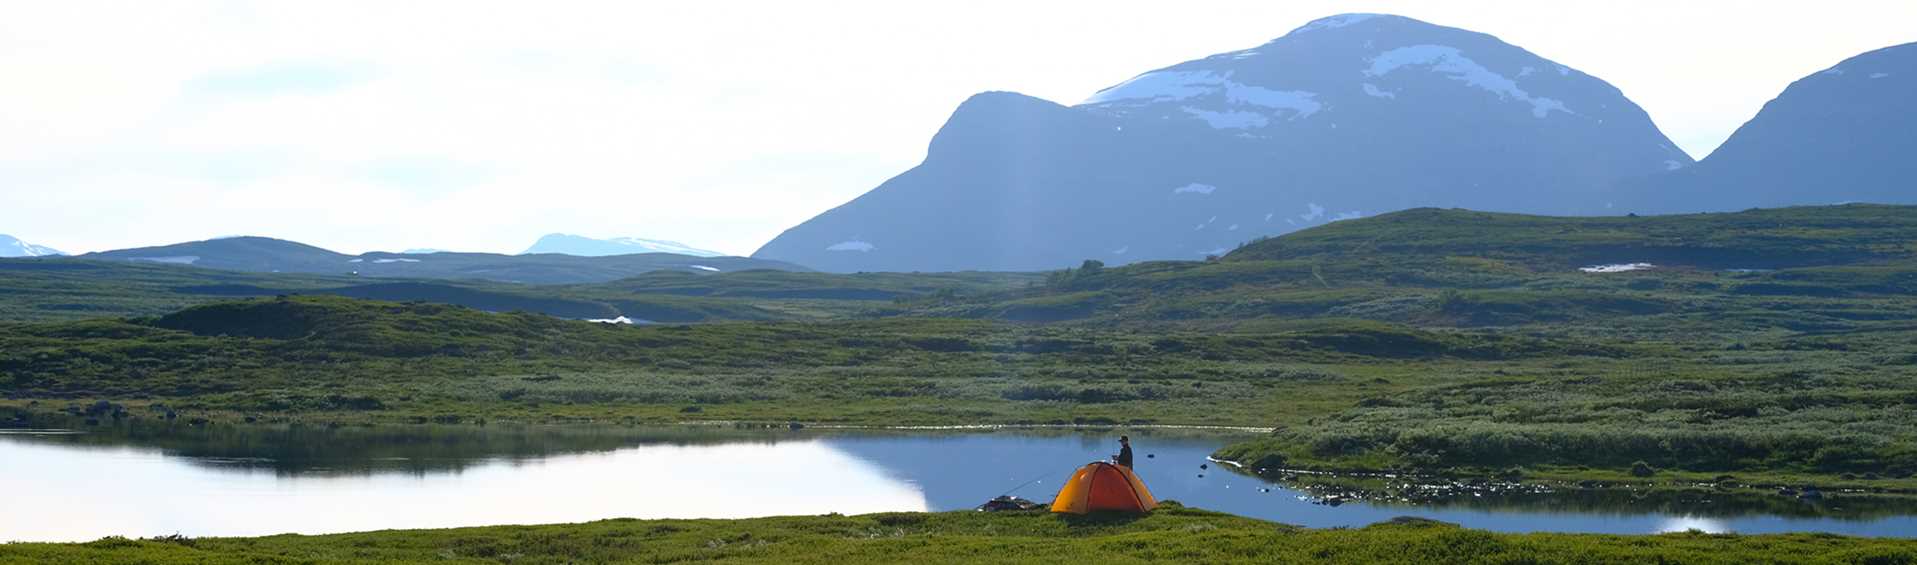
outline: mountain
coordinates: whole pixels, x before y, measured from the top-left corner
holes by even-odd
[[[31,244],[8,235],[0,234],[0,257],[36,257],[65,255],[64,253],[48,247]]]
[[[556,233],[543,236],[521,255],[550,253],[580,256],[606,256],[642,253],[670,253],[700,257],[719,257],[727,254],[690,247],[677,242],[624,237],[597,239],[574,235]]]
[[[1387,15],[1349,14],[1314,21],[1264,45],[1173,65],[1128,79],[1070,107],[1006,91],[978,94],[961,105],[933,139],[924,162],[871,191],[783,233],[753,256],[790,261],[829,271],[1031,270],[1062,267],[1092,258],[1115,264],[1150,259],[1193,259],[1226,252],[1243,241],[1343,219],[1423,206],[1566,214],[1603,213],[1614,181],[1689,166],[1694,162],[1658,131],[1643,111],[1608,83],[1483,34]]]
[[[205,268],[255,272],[321,273],[343,274],[351,269],[341,269],[351,256],[300,243],[263,237],[237,236],[168,245],[89,253],[79,257],[93,259],[113,259],[144,262],[189,265]]]
[[[799,266],[776,261],[734,257],[701,257],[664,253],[595,257],[583,257],[557,254],[517,255],[442,252],[426,254],[375,252],[358,255],[347,255],[295,242],[259,237],[234,237],[162,246],[91,253],[79,258],[187,265],[204,268],[239,271],[326,274],[422,279],[465,279],[544,284],[608,282],[662,269],[696,273],[728,272],[754,269],[807,270]]]
[[[1917,204],[1917,112],[1911,112],[1917,96],[1917,42],[1866,52],[1794,82],[1695,167],[1635,184],[1629,208],[1643,212],[1739,211],[1748,208],[1857,202]]]

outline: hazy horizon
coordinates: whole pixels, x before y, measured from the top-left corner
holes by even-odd
[[[0,232],[73,254],[245,234],[288,239],[349,253],[417,248],[517,253],[546,233],[663,239],[737,255],[919,163],[930,137],[960,101],[979,91],[1008,89],[1068,105],[1144,71],[1272,40],[1313,19],[1346,12],[1392,13],[1487,34],[1610,82],[1647,111],[1663,132],[1693,157],[1704,157],[1791,81],[1866,51],[1916,40],[1917,3],[1829,2],[1813,6],[1707,2],[1660,6],[1654,18],[1639,10],[1572,2],[1371,2],[1209,3],[1169,10],[1142,3],[948,3],[944,5],[721,3],[663,7],[625,4],[262,4],[213,2],[162,5],[102,3],[18,4],[0,24],[0,67],[11,72],[0,110]]]

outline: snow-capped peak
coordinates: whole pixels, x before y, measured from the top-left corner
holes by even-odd
[[[31,244],[8,235],[0,234],[0,257],[12,258],[17,257],[37,257],[60,256],[65,254],[49,247]]]
[[[1369,13],[1347,13],[1327,17],[1314,20],[1292,31],[1293,34],[1310,32],[1314,31],[1340,28],[1376,18],[1385,17],[1381,14]]]
[[[522,254],[552,253],[582,256],[602,256],[647,253],[668,253],[704,257],[719,257],[727,254],[692,247],[673,241],[623,237],[598,239],[575,235],[554,233],[544,236]]]
[[[1258,47],[1219,54],[1147,72],[1096,92],[1075,107],[1108,117],[1229,130],[1236,138],[1271,139],[1312,129],[1333,129],[1377,115],[1380,104],[1411,108],[1432,104],[1452,104],[1469,98],[1451,93],[1465,88],[1512,112],[1522,112],[1538,119],[1576,117],[1600,125],[1610,112],[1607,106],[1587,104],[1595,85],[1582,74],[1487,35],[1392,15],[1353,13],[1320,18]]]

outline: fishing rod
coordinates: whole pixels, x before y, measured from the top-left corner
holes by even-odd
[[[1035,477],[997,496],[1003,497],[1019,490],[1057,473],[1056,469],[1050,471],[1046,471]]]
[[[999,495],[1001,497],[1006,496],[1039,481],[1060,472],[1056,470],[1050,470],[1042,473],[1034,478],[1011,489]]]

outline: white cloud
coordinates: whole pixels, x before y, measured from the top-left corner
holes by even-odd
[[[1398,13],[1491,34],[1612,82],[1644,106],[1680,146],[1696,155],[1707,151],[1792,80],[1869,49],[1910,40],[1917,4],[1853,2],[1763,6],[1729,1],[1676,3],[1651,20],[1609,6],[1571,2],[1510,3],[1336,2],[1234,3],[1174,11],[1086,2],[800,3],[455,2],[161,3],[76,1],[13,3],[0,22],[0,228],[24,239],[75,252],[247,233],[290,238],[349,252],[417,247],[511,252],[553,231],[620,234],[678,240],[731,253],[748,253],[780,231],[849,199],[919,162],[930,136],[962,99],[980,90],[1007,89],[1068,103],[1139,72],[1198,57],[1255,46],[1320,16],[1342,12]],[[1634,41],[1620,46],[1612,33],[1632,28]]]

